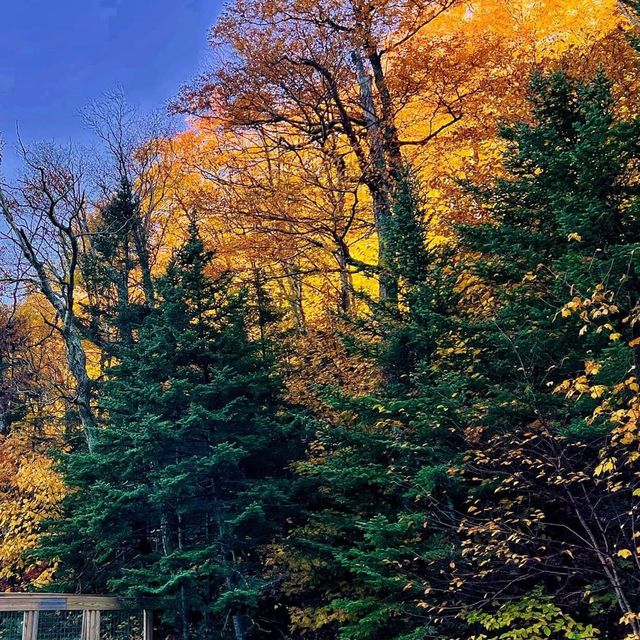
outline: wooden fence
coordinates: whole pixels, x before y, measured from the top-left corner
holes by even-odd
[[[119,598],[113,596],[91,595],[51,594],[0,593],[0,640],[153,640],[152,616],[149,610],[134,610]]]

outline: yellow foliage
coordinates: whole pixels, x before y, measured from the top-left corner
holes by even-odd
[[[47,583],[53,572],[53,567],[44,567],[26,558],[25,554],[37,546],[40,522],[44,519],[57,517],[60,503],[66,492],[62,479],[55,470],[53,461],[34,447],[34,431],[26,425],[15,426],[11,434],[0,441],[0,588],[12,590],[30,585],[41,586]]]

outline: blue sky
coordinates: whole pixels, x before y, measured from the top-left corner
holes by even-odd
[[[0,135],[5,141],[2,175],[9,176],[16,170],[15,147],[16,122],[25,141],[54,139],[63,142],[73,139],[83,143],[87,140],[79,114],[86,105],[110,90],[121,88],[130,102],[146,110],[162,107],[176,94],[181,84],[196,76],[207,64],[207,33],[221,9],[222,0],[0,0]]]

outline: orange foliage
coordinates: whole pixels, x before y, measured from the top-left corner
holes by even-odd
[[[220,256],[231,268],[241,271],[259,270],[266,274],[274,295],[290,308],[297,326],[326,315],[328,309],[353,307],[350,289],[373,291],[376,261],[379,230],[374,216],[370,170],[376,149],[362,101],[362,82],[353,63],[353,51],[360,48],[369,56],[374,106],[383,135],[396,135],[404,158],[429,187],[432,239],[446,237],[450,221],[469,219],[469,208],[458,182],[463,178],[482,184],[491,178],[501,151],[496,135],[500,122],[525,117],[529,76],[539,65],[563,65],[585,74],[602,65],[630,88],[635,82],[634,70],[618,63],[620,59],[631,60],[624,31],[629,25],[615,0],[492,0],[428,2],[422,5],[387,0],[364,4],[351,0],[333,0],[329,5],[287,0],[253,0],[230,5],[212,32],[212,43],[225,59],[214,72],[182,95],[181,108],[195,115],[191,129],[175,138],[175,204],[181,211],[197,210]],[[383,62],[377,77],[374,61]]]

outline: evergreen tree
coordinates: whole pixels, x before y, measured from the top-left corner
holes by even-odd
[[[372,371],[380,371],[381,382],[373,394],[353,397],[333,388],[325,394],[337,420],[320,430],[315,448],[318,454],[300,469],[318,483],[319,499],[310,508],[309,521],[299,532],[287,558],[295,577],[291,593],[301,581],[304,586],[302,597],[309,599],[304,610],[294,615],[294,623],[325,629],[335,628],[336,637],[354,640],[426,638],[435,632],[432,612],[424,608],[424,591],[447,592],[449,565],[456,557],[457,508],[464,496],[456,477],[448,472],[464,451],[464,438],[450,410],[459,392],[457,374],[439,374],[439,347],[455,350],[455,273],[448,268],[450,256],[446,248],[430,251],[426,249],[425,210],[415,181],[405,175],[395,194],[394,214],[389,229],[390,264],[399,287],[399,300],[377,302],[369,299],[370,316],[354,323],[357,339],[349,338],[349,345],[370,360]]]
[[[329,396],[337,421],[319,432],[316,457],[301,469],[318,483],[319,497],[288,558],[294,572],[291,595],[308,599],[293,619],[302,626],[335,630],[338,638],[367,639],[450,637],[516,626],[508,637],[548,637],[561,626],[567,637],[594,638],[597,626],[623,638],[622,621],[637,636],[638,579],[633,567],[638,489],[638,359],[640,320],[640,189],[638,180],[640,121],[617,118],[608,80],[600,74],[586,85],[561,73],[534,77],[531,88],[532,120],[502,131],[507,147],[503,176],[492,189],[471,189],[470,196],[485,209],[487,222],[460,227],[455,257],[445,248],[426,251],[415,189],[396,193],[393,265],[402,290],[399,305],[371,303],[371,316],[359,322],[360,348],[383,375],[376,394],[351,398],[334,390]]]
[[[141,324],[136,340],[123,347],[121,361],[109,371],[102,405],[109,419],[94,453],[72,453],[64,463],[67,481],[74,489],[65,503],[65,518],[52,523],[44,542],[44,553],[60,559],[66,573],[60,580],[79,589],[108,589],[133,598],[155,596],[167,622],[179,631],[181,638],[248,638],[260,625],[255,615],[263,592],[259,548],[281,530],[290,508],[291,481],[286,470],[300,443],[299,424],[281,410],[279,383],[260,342],[249,339],[243,294],[234,292],[230,275],[211,276],[212,255],[205,250],[193,224],[189,240],[177,253],[157,286],[159,303]]]
[[[469,265],[489,300],[484,313],[469,313],[469,319],[476,321],[467,330],[484,356],[486,382],[517,402],[497,407],[487,418],[492,427],[510,429],[514,421],[540,420],[545,407],[563,404],[550,393],[549,380],[565,379],[582,368],[587,353],[598,353],[611,346],[607,332],[580,334],[580,318],[575,316],[571,327],[558,321],[566,303],[576,296],[591,295],[598,288],[615,289],[619,313],[629,315],[638,302],[638,241],[640,229],[640,192],[635,181],[635,165],[640,154],[638,121],[616,121],[609,82],[602,74],[585,86],[561,72],[533,78],[531,98],[534,124],[523,123],[502,133],[510,148],[505,160],[506,177],[498,181],[494,190],[474,193],[490,214],[490,223],[461,227],[461,248],[481,256]]]
[[[624,549],[635,546],[630,536],[638,506],[631,508],[637,461],[622,450],[635,442],[629,433],[619,441],[615,426],[615,410],[635,415],[640,293],[640,190],[638,181],[640,121],[617,118],[609,83],[602,73],[586,84],[559,72],[535,77],[531,85],[532,122],[523,123],[502,132],[508,146],[503,177],[489,191],[474,190],[473,195],[489,213],[489,222],[460,228],[461,249],[466,252],[468,293],[461,322],[467,347],[476,355],[469,363],[466,393],[468,427],[476,433],[477,444],[469,458],[468,478],[476,487],[463,525],[465,556],[473,562],[459,571],[469,603],[477,603],[481,594],[494,602],[528,597],[543,586],[540,603],[550,595],[556,606],[619,637],[618,620],[624,615],[636,635],[639,630],[633,607],[639,595],[637,576],[627,571]],[[579,594],[596,591],[590,608]],[[613,474],[606,473],[612,459],[620,461]]]
[[[133,338],[133,333],[153,303],[154,287],[144,275],[148,270],[149,239],[145,237],[138,196],[129,182],[124,178],[111,199],[99,208],[91,238],[89,250],[83,255],[81,263],[83,280],[88,294],[88,301],[85,307],[89,320],[85,332],[88,338],[100,347],[106,358],[115,356],[121,344],[131,345]]]

